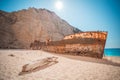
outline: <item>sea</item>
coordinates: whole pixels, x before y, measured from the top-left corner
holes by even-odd
[[[120,58],[120,48],[108,48],[104,50],[104,55],[107,56],[119,56]]]

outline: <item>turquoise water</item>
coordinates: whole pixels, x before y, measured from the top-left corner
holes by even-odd
[[[105,49],[104,51],[104,55],[107,56],[119,56],[120,58],[120,48],[112,48],[108,49]]]

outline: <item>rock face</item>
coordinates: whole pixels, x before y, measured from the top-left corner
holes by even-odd
[[[80,30],[70,25],[64,20],[57,16],[55,13],[45,9],[28,8],[30,9],[26,10],[22,10],[15,12],[7,13],[9,12],[0,11],[0,48],[29,48],[30,44],[31,43],[36,40],[44,42],[47,39],[51,39],[52,41],[59,40],[63,39],[65,35],[73,34],[79,32],[80,32]]]

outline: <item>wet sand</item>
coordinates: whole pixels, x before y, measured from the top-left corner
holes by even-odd
[[[81,57],[65,55],[64,56],[53,54],[46,52],[38,50],[4,50],[0,50],[0,80],[120,80],[120,66],[118,65],[113,65],[115,61],[109,62],[109,64],[104,63],[105,60],[106,63],[106,60],[93,59],[86,57]],[[22,66],[26,64],[32,62],[30,61],[34,61],[48,57],[50,57],[53,56],[58,57],[58,63],[49,67],[45,68],[41,70],[37,70],[23,75],[19,75],[22,69]],[[104,61],[103,62],[99,62],[102,61]]]

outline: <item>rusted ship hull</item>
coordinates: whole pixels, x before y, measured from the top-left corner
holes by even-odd
[[[70,54],[74,55],[87,56],[97,58],[102,58],[103,56],[105,44],[106,42],[107,32],[82,32],[84,33],[80,33],[67,36],[62,40],[58,41],[51,41],[46,43],[44,42],[34,42],[32,46],[30,47],[33,49],[40,49],[51,52],[65,54]]]

